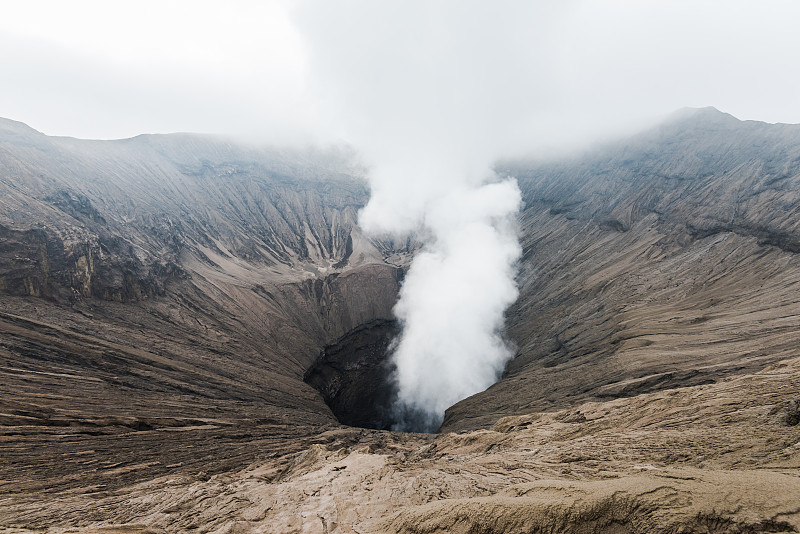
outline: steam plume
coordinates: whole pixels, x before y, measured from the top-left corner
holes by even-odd
[[[516,140],[522,139],[532,117],[532,101],[542,100],[532,76],[538,67],[537,56],[530,54],[537,32],[544,33],[556,10],[547,3],[506,2],[420,1],[386,2],[352,1],[339,3],[311,2],[300,15],[300,25],[309,37],[312,65],[323,108],[333,124],[364,154],[370,166],[371,199],[360,215],[360,224],[367,233],[401,235],[414,231],[424,244],[407,273],[395,311],[403,330],[393,349],[398,396],[395,408],[400,421],[398,430],[436,430],[448,406],[491,385],[512,353],[501,338],[505,309],[516,299],[515,267],[520,251],[513,220],[521,205],[521,194],[514,178],[500,179],[489,170],[494,160]]]
[[[398,430],[415,430],[434,431],[441,422],[445,409],[454,403],[491,385],[511,354],[499,334],[503,324],[503,311],[517,298],[513,266],[519,255],[519,249],[511,218],[520,206],[520,192],[514,180],[459,189],[431,202],[426,212],[425,227],[430,232],[424,250],[415,257],[405,280],[395,312],[402,324],[402,333],[393,352],[398,392],[396,411]]]

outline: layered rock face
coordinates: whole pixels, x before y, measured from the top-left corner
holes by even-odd
[[[398,390],[392,379],[394,367],[388,355],[391,343],[399,333],[399,326],[396,321],[376,320],[351,331],[335,343],[326,347],[318,359],[306,373],[304,380],[322,394],[324,400],[332,410],[338,421],[349,426],[386,430],[390,430],[397,422],[392,409]]]
[[[400,434],[341,425],[391,426],[385,407],[392,394],[384,352],[396,328],[391,312],[413,244],[368,240],[356,226],[357,211],[369,197],[362,171],[345,152],[264,150],[199,135],[150,136],[100,142],[48,137],[12,121],[0,121],[0,527],[11,531],[162,532],[790,532],[800,530],[800,432],[798,363],[800,335],[800,126],[743,122],[713,109],[685,110],[640,135],[565,158],[498,163],[497,171],[518,177],[526,205],[520,216],[520,297],[507,314],[507,337],[518,349],[498,384],[449,408],[440,435]]]

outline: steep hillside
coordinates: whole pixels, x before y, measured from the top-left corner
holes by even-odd
[[[14,437],[0,460],[7,480],[25,480],[37,487],[58,487],[65,479],[84,484],[94,477],[114,486],[144,475],[137,469],[126,470],[125,476],[106,477],[95,466],[114,465],[127,458],[147,467],[147,477],[169,465],[216,470],[225,469],[227,456],[237,465],[246,465],[259,450],[244,446],[241,436],[295,441],[337,421],[319,394],[302,379],[323,348],[365,322],[390,319],[401,273],[402,257],[385,255],[387,245],[366,240],[355,227],[357,209],[366,201],[366,184],[348,155],[338,151],[278,151],[244,147],[219,139],[192,135],[145,136],[119,141],[88,141],[47,137],[19,123],[0,120],[0,358],[2,424]],[[97,452],[88,479],[75,474],[80,458],[53,465],[46,457],[82,448],[88,441]],[[190,428],[192,432],[177,432],[169,443],[144,439],[135,431],[162,428]]]
[[[755,371],[784,358],[797,356],[800,341],[800,126],[742,122],[713,108],[682,110],[651,131],[565,160],[549,162],[518,162],[502,165],[503,171],[518,177],[526,203],[520,222],[523,248],[520,278],[521,296],[508,314],[508,336],[518,345],[518,356],[509,364],[503,380],[488,390],[451,408],[443,426],[447,430],[488,425],[505,415],[563,408],[587,400],[602,400],[674,387],[710,383],[731,374]]]

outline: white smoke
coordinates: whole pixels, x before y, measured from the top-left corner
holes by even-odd
[[[516,299],[515,268],[520,252],[514,221],[521,204],[521,193],[514,178],[501,179],[489,170],[496,158],[527,139],[537,110],[550,95],[534,81],[549,68],[536,52],[537,41],[547,35],[561,10],[549,2],[389,1],[360,0],[339,2],[308,2],[299,15],[299,24],[309,41],[312,71],[321,100],[320,109],[335,129],[363,153],[370,167],[371,199],[359,217],[363,230],[378,235],[415,233],[423,243],[406,276],[395,311],[403,329],[392,353],[396,367],[398,429],[436,430],[448,406],[493,384],[512,353],[501,338],[506,308]]]
[[[439,426],[446,408],[460,400],[485,389],[494,382],[511,354],[499,333],[502,329],[504,310],[518,297],[514,281],[514,265],[520,253],[512,218],[520,207],[521,195],[514,179],[480,186],[461,187],[431,202],[426,210],[425,227],[430,232],[423,251],[415,257],[403,285],[395,312],[402,325],[402,333],[393,352],[398,392],[396,412],[398,430],[410,429],[432,431]]]

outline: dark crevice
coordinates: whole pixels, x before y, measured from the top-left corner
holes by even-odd
[[[397,422],[391,408],[396,394],[396,388],[392,379],[393,367],[388,357],[390,344],[399,331],[398,322],[391,320],[375,320],[360,326],[346,334],[334,343],[325,347],[317,360],[305,374],[304,381],[319,391],[327,404],[341,423],[349,426],[385,430],[390,430]]]

